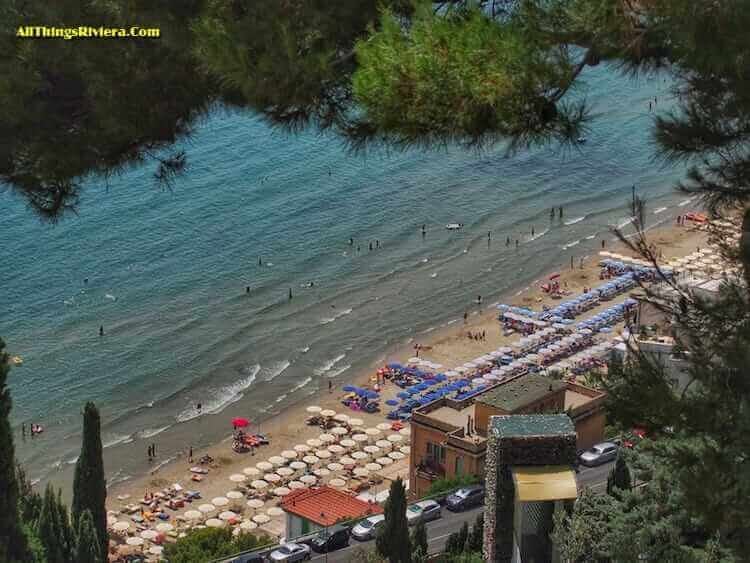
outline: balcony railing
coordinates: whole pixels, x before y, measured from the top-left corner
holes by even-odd
[[[418,476],[431,480],[439,479],[445,477],[445,467],[434,460],[424,460],[417,465],[416,470]]]

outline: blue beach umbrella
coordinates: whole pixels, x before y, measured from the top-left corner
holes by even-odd
[[[386,401],[386,404],[390,406],[398,406],[399,402],[393,399],[390,399]]]
[[[394,363],[390,363],[386,366],[390,369],[399,370],[404,368],[400,365],[402,364]]]
[[[359,390],[360,389],[354,386],[348,385],[342,388],[344,392],[358,392]]]
[[[379,394],[377,392],[369,390],[364,390],[364,392],[363,396],[364,396],[369,399],[375,399],[379,398]]]
[[[410,396],[411,395],[407,392],[400,392],[397,394],[397,398],[398,397],[405,400],[409,398]]]

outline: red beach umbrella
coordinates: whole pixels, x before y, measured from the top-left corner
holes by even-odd
[[[238,427],[245,427],[249,425],[249,421],[247,419],[243,418],[236,418],[232,420],[232,422],[233,426]]]

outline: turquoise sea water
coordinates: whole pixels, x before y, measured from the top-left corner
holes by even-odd
[[[601,67],[589,71],[582,91],[596,114],[586,143],[567,153],[550,146],[506,157],[503,146],[481,153],[455,148],[433,152],[347,154],[337,139],[310,132],[292,137],[270,129],[259,117],[217,111],[186,146],[191,169],[170,192],[153,187],[150,167],[132,170],[109,182],[90,180],[79,213],[56,225],[42,224],[11,191],[1,194],[3,251],[10,266],[0,281],[0,331],[11,353],[24,356],[24,367],[12,371],[13,424],[43,423],[44,435],[18,444],[18,454],[35,479],[58,475],[74,460],[79,446],[80,408],[85,400],[94,400],[102,410],[105,451],[111,481],[142,473],[145,444],[158,440],[162,460],[189,444],[208,444],[225,435],[228,419],[239,414],[260,420],[365,366],[384,358],[388,349],[457,319],[480,293],[488,304],[574,257],[595,253],[610,224],[625,224],[632,185],[648,199],[650,222],[667,221],[685,199],[672,190],[681,170],[663,168],[652,159],[650,99],[659,96],[658,110],[670,108],[664,78],[632,81]],[[550,207],[564,205],[564,219],[549,220]],[[443,227],[452,221],[466,224],[461,232],[449,232]],[[506,236],[521,240],[519,249],[505,247]]]

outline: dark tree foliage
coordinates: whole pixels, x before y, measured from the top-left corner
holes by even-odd
[[[106,558],[102,558],[101,546],[90,510],[85,510],[79,519],[78,526],[76,532],[74,556],[73,560],[76,563],[99,563]]]
[[[457,555],[461,554],[466,548],[467,541],[469,537],[469,530],[467,522],[463,522],[463,524],[459,531],[451,534],[446,541],[446,552],[450,554]]]
[[[618,454],[614,466],[607,479],[607,484],[606,488],[607,494],[616,496],[619,491],[628,491],[632,489],[632,484],[630,472],[624,455]]]
[[[7,386],[7,379],[10,372],[9,356],[5,351],[5,342],[0,338],[0,561],[10,560],[23,561],[28,558],[27,542],[20,523],[19,514],[19,489],[16,472],[15,456],[12,431],[9,420],[12,403],[10,392]]]
[[[411,549],[406,510],[407,505],[405,488],[401,479],[399,478],[391,483],[389,496],[385,506],[385,522],[379,531],[376,540],[377,552],[392,563],[411,563]]]
[[[268,538],[245,533],[235,537],[230,529],[207,528],[190,532],[185,538],[181,538],[177,542],[166,544],[164,554],[166,559],[172,563],[200,563],[207,562],[272,543]]]
[[[16,465],[16,475],[19,491],[19,507],[21,520],[26,523],[35,523],[40,516],[43,502],[41,495],[34,490],[24,470],[18,462]]]
[[[105,558],[108,552],[108,536],[106,518],[106,484],[103,463],[99,413],[94,404],[90,402],[85,405],[83,416],[83,432],[81,453],[77,461],[74,478],[72,512],[74,528],[78,529],[80,525],[80,518],[87,509],[91,514],[101,547],[99,551]]]
[[[414,553],[421,552],[422,556],[425,556],[428,552],[428,543],[427,532],[425,524],[421,519],[416,525],[411,536],[411,546]],[[416,559],[414,556],[412,559]]]
[[[44,494],[41,512],[37,525],[37,530],[40,541],[44,549],[47,563],[68,563],[74,561],[71,557],[72,553],[71,546],[68,542],[71,536],[70,529],[70,523],[67,517],[67,511],[62,507],[52,485],[48,483]]]
[[[479,552],[482,550],[484,529],[484,513],[480,511],[472,527],[465,546],[466,550],[470,552]]]

